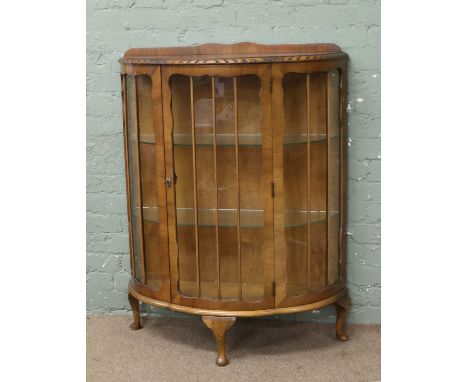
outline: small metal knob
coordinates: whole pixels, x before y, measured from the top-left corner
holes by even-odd
[[[172,178],[170,177],[166,177],[165,179],[165,183],[166,187],[170,187],[172,182]]]

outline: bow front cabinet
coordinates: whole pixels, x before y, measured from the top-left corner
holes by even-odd
[[[120,61],[121,73],[131,265],[132,278],[129,284],[129,299],[134,315],[133,329],[140,328],[139,302],[178,311],[200,315],[215,336],[218,352],[217,365],[228,364],[223,338],[237,317],[263,316],[308,311],[332,304],[337,308],[336,335],[341,340],[347,340],[343,323],[349,306],[345,281],[346,97],[347,56],[334,44],[272,45],[241,43],[231,45],[208,44],[183,48],[145,48],[128,50]]]

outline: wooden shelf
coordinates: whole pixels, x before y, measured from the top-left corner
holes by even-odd
[[[264,294],[264,287],[262,284],[246,283],[242,283],[242,295],[243,301],[248,301],[253,302],[261,300]],[[221,282],[221,299],[224,301],[239,301],[239,283],[231,282]],[[200,281],[201,298],[217,300],[218,296],[217,281]],[[308,288],[306,285],[292,284],[288,283],[286,287],[288,295],[297,296],[304,295],[311,292],[311,290],[319,290],[323,288],[323,285],[312,285]],[[189,297],[197,297],[197,283],[193,280],[179,280],[179,289],[180,293]]]
[[[242,285],[242,300],[252,302],[261,301],[264,295],[264,287],[262,284],[244,283]],[[221,295],[221,299],[225,301],[239,301],[239,283],[231,282],[220,282]],[[217,300],[218,296],[217,281],[200,281],[200,293],[202,298]],[[179,290],[181,294],[190,297],[198,297],[197,292],[198,290],[196,281],[189,281],[179,280]]]
[[[324,284],[320,286],[320,280],[314,280],[314,283],[312,284],[308,287],[307,285],[293,284],[287,283],[286,288],[286,294],[289,296],[293,296],[298,297],[296,296],[306,295],[312,292],[316,292],[324,288],[325,286]]]

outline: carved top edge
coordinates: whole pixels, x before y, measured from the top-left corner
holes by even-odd
[[[123,57],[118,61],[122,64],[159,64],[182,65],[213,64],[237,64],[260,63],[289,62],[316,61],[339,59],[348,57],[336,44],[297,44],[267,45],[251,43],[239,43],[230,45],[218,44],[206,44],[189,47],[159,48],[136,48],[128,50]]]

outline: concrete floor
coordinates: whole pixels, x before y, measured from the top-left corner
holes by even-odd
[[[333,326],[308,323],[251,319],[239,319],[227,336],[227,353],[231,364],[222,368],[215,365],[215,343],[211,333],[199,319],[159,317],[143,318],[141,331],[131,331],[128,326],[133,321],[131,316],[92,316],[87,318],[87,381],[179,381],[321,381],[380,381],[380,326],[353,325],[348,327],[349,342],[343,343],[335,339]]]

